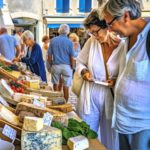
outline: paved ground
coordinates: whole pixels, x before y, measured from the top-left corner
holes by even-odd
[[[77,98],[75,94],[71,91],[71,89],[70,87],[69,94],[69,98],[68,102],[72,104],[74,110],[76,108]],[[51,78],[51,74],[49,73],[47,73],[47,77],[48,83],[52,88]]]

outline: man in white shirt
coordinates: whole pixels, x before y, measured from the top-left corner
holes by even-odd
[[[135,0],[109,0],[103,10],[103,14],[109,28],[119,34],[123,37],[127,37],[126,42],[126,46],[121,56],[119,74],[115,89],[115,96],[114,109],[112,121],[112,125],[116,130],[119,134],[120,146],[120,150],[150,150],[150,89],[150,61],[147,54],[146,47],[146,40],[148,32],[150,29],[150,23],[149,23],[141,17],[141,13],[140,4]]]

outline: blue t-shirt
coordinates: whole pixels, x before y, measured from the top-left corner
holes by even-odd
[[[5,58],[9,60],[13,60],[15,58],[16,54],[16,49],[15,48],[18,44],[16,40],[13,36],[7,34],[4,34],[0,35],[0,52]]]
[[[68,38],[65,34],[61,34],[63,35],[59,35],[59,36],[52,39],[49,46],[48,53],[50,55],[52,55],[53,59],[52,64],[57,65],[61,64],[65,64],[70,65],[70,57],[75,55],[74,54],[73,44]]]

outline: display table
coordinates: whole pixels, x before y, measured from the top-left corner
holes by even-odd
[[[90,147],[86,150],[105,150],[107,149],[103,146],[105,145],[103,145],[96,139],[92,139],[94,140],[89,140]],[[68,150],[70,149],[66,146],[64,144],[62,150]]]

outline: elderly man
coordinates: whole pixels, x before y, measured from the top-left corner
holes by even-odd
[[[69,94],[69,87],[71,86],[72,78],[72,74],[74,62],[74,54],[73,43],[68,39],[67,35],[69,34],[70,30],[69,26],[67,24],[64,24],[60,25],[58,32],[60,34],[59,36],[52,39],[49,47],[48,54],[48,61],[51,66],[52,64],[52,66],[51,70],[53,87],[55,91],[59,91],[59,81],[61,78],[62,77],[64,81],[63,86],[64,97],[67,101],[68,100]]]
[[[20,49],[16,40],[13,36],[7,34],[7,29],[5,28],[0,28],[0,51],[1,55],[5,57],[7,59],[13,61],[14,59],[18,59],[20,56]]]
[[[123,37],[127,37],[126,41],[126,45],[122,54],[121,59],[118,79],[116,84],[115,93],[114,111],[112,120],[113,124],[112,124],[115,129],[119,132],[120,144],[120,150],[150,150],[150,62],[147,54],[146,47],[146,40],[148,32],[150,29],[150,24],[146,20],[141,17],[141,13],[140,4],[135,0],[111,0],[104,6],[103,14],[109,28],[119,34]]]

